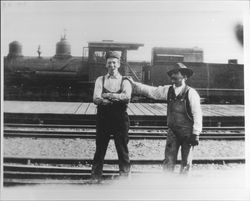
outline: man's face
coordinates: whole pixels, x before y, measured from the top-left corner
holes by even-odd
[[[117,73],[118,69],[120,66],[120,60],[116,58],[108,58],[106,62],[106,68],[108,69],[108,73],[111,75],[113,75]]]
[[[180,72],[175,72],[177,73],[173,73],[171,76],[171,80],[172,84],[173,84],[177,87],[181,86],[183,82],[184,79],[184,82],[187,78],[187,77],[182,75]]]

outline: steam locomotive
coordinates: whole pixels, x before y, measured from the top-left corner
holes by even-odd
[[[107,51],[118,51],[121,55],[121,66],[119,70],[122,75],[132,76],[134,80],[147,84],[155,86],[168,84],[172,83],[167,75],[167,71],[177,62],[182,62],[194,71],[194,75],[187,83],[197,89],[202,99],[206,103],[220,103],[243,104],[244,100],[244,74],[243,65],[237,64],[237,60],[230,60],[227,64],[203,63],[203,50],[199,48],[162,48],[156,47],[152,49],[152,57],[151,62],[137,62],[127,61],[127,52],[131,50],[136,50],[144,45],[137,43],[122,43],[106,40],[99,42],[89,42],[87,47],[83,48],[83,57],[76,57],[71,55],[71,47],[65,36],[56,45],[56,54],[52,57],[42,57],[39,48],[37,57],[22,56],[22,44],[16,41],[9,44],[9,54],[4,59],[4,100],[11,100],[53,101],[76,101],[87,102],[92,101],[92,97],[94,85],[96,78],[106,73],[105,62],[105,55]],[[134,96],[132,101],[152,101],[144,97]]]

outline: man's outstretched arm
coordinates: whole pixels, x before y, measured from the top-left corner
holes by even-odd
[[[169,88],[171,85],[158,86],[158,87],[151,86],[137,82],[133,81],[133,79],[132,78],[128,78],[128,79],[131,83],[133,87],[133,93],[136,94],[145,96],[149,98],[151,98],[157,100],[167,100],[167,96]]]

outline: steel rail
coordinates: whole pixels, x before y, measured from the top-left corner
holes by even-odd
[[[35,184],[56,183],[63,184],[61,183],[74,184],[90,184],[91,172],[91,167],[92,159],[88,159],[46,158],[18,157],[4,157],[3,173],[4,183],[5,186],[11,185],[30,184]],[[230,163],[246,163],[244,158],[227,158],[216,158],[206,159],[202,158],[193,160],[193,164],[219,164],[224,165]],[[131,160],[131,165],[162,165],[163,160],[155,159],[146,159],[142,160]],[[108,170],[106,166],[103,171],[103,179],[116,179],[119,175],[118,168],[109,169]],[[150,174],[163,173],[160,170],[156,171],[135,170],[131,170],[131,175],[152,173]],[[104,160],[104,164],[117,165],[119,161],[112,159],[108,160]],[[58,165],[63,165],[71,165],[71,167],[61,166],[55,166]],[[176,164],[180,164],[179,159]],[[75,164],[78,167],[74,167]]]
[[[90,133],[88,134],[96,133],[96,129],[88,128],[86,128],[82,130],[75,130],[69,131],[65,129],[64,130],[60,129],[56,130],[35,129],[31,130],[26,130],[18,128],[13,129],[13,128],[10,129],[6,128],[5,127],[4,132],[8,132],[17,133],[19,132],[24,133],[22,132],[31,133],[46,133],[50,134],[63,133],[73,134],[82,133]],[[244,130],[237,129],[237,130],[226,129],[214,130],[207,129],[202,131],[202,134],[209,134],[209,133],[218,135],[223,134],[235,134],[233,133],[240,134],[244,134]],[[132,134],[142,134],[147,133],[156,134],[167,133],[167,128],[166,130],[160,129],[139,129],[134,129],[130,128],[129,131]]]
[[[33,128],[31,127],[40,128],[71,128],[75,129],[80,128],[78,129],[92,128],[96,128],[96,126],[94,125],[71,125],[53,124],[27,124],[9,123],[4,123],[4,126],[7,127],[22,127]],[[244,130],[245,128],[241,126],[237,127],[238,126],[229,126],[225,127],[203,127],[203,130]],[[169,128],[166,126],[130,126],[130,129],[155,129],[159,130],[163,129],[164,130]]]
[[[49,138],[74,138],[91,139],[95,139],[96,133],[95,135],[95,130],[89,131],[91,130],[85,131],[45,131],[47,130],[42,131],[28,130],[30,131],[24,130],[11,130],[5,129],[4,132],[4,137],[22,137]],[[230,131],[225,133],[220,130],[221,131],[214,132],[208,131],[201,133],[200,138],[200,139],[205,140],[211,139],[220,140],[243,140],[245,139],[245,135],[244,131],[239,133]],[[166,139],[167,131],[162,131],[160,132],[156,130],[147,130],[149,131],[141,130],[140,132],[139,128],[137,131],[133,130],[129,130],[129,135],[130,139],[152,139],[159,140]],[[111,138],[113,138],[112,135]]]
[[[10,185],[31,184],[60,183],[59,184],[65,183],[86,184],[91,184],[91,169],[90,165],[83,167],[68,167],[52,166],[52,164],[57,165],[59,161],[65,165],[66,164],[74,165],[77,162],[79,166],[80,161],[86,164],[86,162],[91,163],[91,159],[51,159],[40,158],[32,159],[32,162],[42,162],[40,163],[44,165],[39,165],[36,163],[36,165],[31,164],[31,158],[22,158],[5,157],[4,160],[3,171],[4,185],[6,186]],[[222,165],[230,163],[245,163],[245,158],[214,158],[212,159],[194,159],[192,164],[220,164]],[[103,171],[103,179],[114,179],[119,176],[118,167],[111,169],[107,169],[107,166]],[[152,160],[131,160],[131,165],[162,165],[163,160]],[[142,174],[151,174],[164,173],[161,171],[135,170],[131,170],[131,175]],[[104,163],[107,164],[116,164],[119,162],[116,160],[105,160]],[[28,162],[28,165],[24,165],[20,163],[20,158],[24,163],[24,161]],[[12,164],[15,162],[19,162],[19,164]],[[181,163],[178,159],[177,164]],[[49,165],[46,163],[50,161]]]
[[[31,133],[6,133],[5,132],[4,137],[17,137],[36,138],[58,138],[65,139],[72,138],[91,139],[95,139],[95,134],[57,134]],[[234,136],[233,134],[227,135],[219,135],[215,134],[210,135],[206,134],[207,135],[201,135],[200,138],[202,140],[244,140],[246,136],[242,135],[236,134]],[[142,135],[135,134],[131,135],[130,133],[129,138],[132,140],[148,139],[149,140],[164,140],[166,139],[166,135],[159,134],[157,135],[142,134]],[[111,136],[111,139],[113,139],[113,136]]]
[[[68,158],[54,158],[40,157],[42,158],[34,157],[20,157],[4,156],[3,159],[4,164],[8,163],[17,164],[29,164],[27,165],[36,164],[42,164],[59,165],[57,164],[66,165],[77,165],[75,166],[82,165],[91,165],[92,163],[92,159]],[[237,163],[245,163],[245,159],[241,157],[222,157],[220,158],[194,158],[193,160],[193,164],[218,164]],[[162,164],[163,160],[159,159],[131,159],[131,165],[158,165]],[[106,159],[105,161],[104,159],[104,164],[118,164],[118,160],[114,159]],[[177,160],[177,164],[179,164],[181,160]]]

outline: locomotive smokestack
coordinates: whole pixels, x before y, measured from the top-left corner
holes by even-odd
[[[64,35],[61,39],[56,45],[56,53],[55,57],[61,59],[63,59],[71,57],[71,46],[67,40],[66,37],[66,35]]]
[[[9,46],[9,52],[8,57],[12,58],[15,57],[19,57],[23,56],[22,53],[22,45],[21,43],[17,41],[14,41],[10,43]]]

